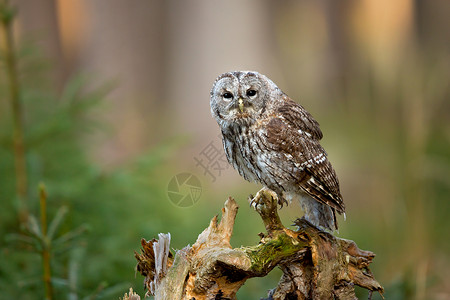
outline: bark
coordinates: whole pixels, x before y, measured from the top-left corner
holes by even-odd
[[[258,245],[246,247],[232,248],[230,242],[238,206],[231,197],[226,201],[222,213],[221,222],[216,215],[208,227],[199,235],[195,244],[178,251],[173,255],[169,250],[170,235],[160,235],[159,240],[141,241],[142,249],[140,254],[134,253],[138,261],[137,269],[145,278],[144,282],[149,294],[155,295],[155,299],[236,299],[236,293],[246,280],[253,277],[264,277],[275,267],[279,267],[283,274],[276,288],[270,291],[267,299],[357,299],[354,290],[355,285],[368,289],[370,297],[372,290],[383,294],[383,288],[375,279],[368,267],[375,255],[369,251],[360,250],[353,241],[338,238],[329,233],[321,231],[303,219],[298,219],[295,223],[299,229],[295,231],[285,228],[282,224],[277,212],[277,203],[269,194],[263,193],[254,208],[260,215],[266,228],[266,234],[260,234],[261,240]]]

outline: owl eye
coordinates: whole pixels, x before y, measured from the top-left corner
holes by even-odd
[[[233,94],[229,92],[225,92],[222,96],[223,98],[228,99],[232,99],[233,98]]]
[[[247,90],[246,94],[248,97],[252,97],[256,95],[257,91],[256,93],[256,90],[250,89],[248,90]]]

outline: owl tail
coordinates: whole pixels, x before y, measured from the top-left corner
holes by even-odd
[[[335,208],[331,208],[334,221],[334,227],[337,232],[338,230],[338,224],[336,216],[336,212]]]
[[[312,224],[320,229],[330,231],[338,230],[338,225],[336,216],[336,212],[335,208],[333,208],[323,203],[317,201],[309,196],[305,196],[300,201],[301,205],[305,213],[304,218]]]

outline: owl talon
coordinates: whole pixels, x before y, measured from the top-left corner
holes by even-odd
[[[253,194],[250,194],[248,197],[249,206],[252,207],[254,202],[254,198]]]
[[[259,210],[263,206],[271,206],[273,202],[272,201],[276,200],[278,204],[280,201],[278,195],[273,191],[267,188],[262,188],[255,196],[251,195],[249,196],[248,200],[250,204],[250,206],[254,208],[255,210]],[[283,197],[281,203],[286,202],[287,204],[287,202]]]
[[[258,206],[260,206],[264,204],[261,200],[261,197],[257,194],[256,196],[250,195],[248,200],[249,200],[250,207],[252,207],[256,210],[258,210]]]
[[[250,206],[251,208],[252,206],[255,210],[259,210],[258,206],[264,205],[263,199],[262,198],[261,191],[257,191],[259,192],[254,196],[251,194],[250,194],[248,199]]]
[[[289,203],[286,199],[282,197],[278,197],[278,201],[277,201],[280,206],[280,209],[283,208],[283,207],[285,203],[287,207],[289,204]]]

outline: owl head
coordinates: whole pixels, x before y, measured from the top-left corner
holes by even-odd
[[[210,105],[212,114],[221,127],[226,127],[232,125],[249,126],[266,111],[266,106],[271,102],[270,99],[278,99],[282,93],[278,87],[269,79],[263,75],[253,71],[235,71],[222,74],[217,78],[212,88],[211,93]]]

